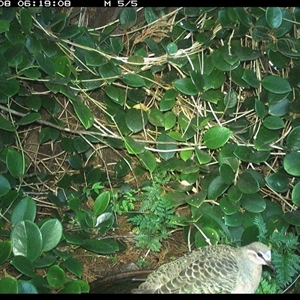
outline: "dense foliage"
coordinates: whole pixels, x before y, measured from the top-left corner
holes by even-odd
[[[82,247],[97,254],[111,254],[124,249],[124,243],[109,233],[117,224],[118,214],[128,215],[136,233],[137,246],[159,252],[163,241],[171,235],[174,228],[181,228],[186,242],[198,248],[209,243],[228,243],[239,246],[258,239],[272,246],[277,274],[266,272],[259,291],[264,293],[281,291],[294,280],[299,271],[298,240],[300,221],[300,62],[300,9],[275,7],[181,8],[170,11],[166,8],[127,8],[121,10],[117,21],[100,28],[90,28],[72,20],[67,10],[60,12],[51,8],[0,8],[0,264],[13,266],[20,276],[15,278],[8,276],[0,279],[0,292],[14,293],[89,292],[89,284],[82,279],[82,266],[71,251],[62,251],[64,246]]]

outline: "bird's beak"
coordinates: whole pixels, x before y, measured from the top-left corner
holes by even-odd
[[[266,263],[269,268],[274,272],[276,272],[276,270],[271,261],[267,261]]]

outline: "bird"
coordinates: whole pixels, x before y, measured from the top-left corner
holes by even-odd
[[[262,266],[266,265],[275,270],[271,261],[271,249],[265,244],[256,241],[241,247],[236,247],[221,244],[206,246],[196,249],[182,256],[171,262],[161,265],[159,268],[148,275],[145,282],[141,283],[138,287],[131,290],[131,294],[157,294],[161,293],[172,294],[225,294],[244,293],[253,294],[257,289],[260,282],[262,271]]]

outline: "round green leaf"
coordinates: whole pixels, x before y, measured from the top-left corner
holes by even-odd
[[[157,165],[156,163],[156,159],[153,153],[148,150],[145,150],[144,152],[138,155],[138,156],[142,163],[151,173],[155,170]]]
[[[120,105],[124,105],[126,98],[126,94],[125,89],[122,89],[112,85],[107,85],[105,89],[105,93],[116,103]],[[131,93],[132,93],[131,91],[136,91],[134,90],[130,90]]]
[[[235,175],[230,165],[226,164],[222,164],[219,169],[220,175],[222,179],[226,184],[230,184],[233,183],[235,176]]]
[[[0,116],[0,129],[10,132],[14,132],[16,130],[14,126],[1,115]]]
[[[129,136],[125,136],[127,137],[124,137],[125,146],[129,154],[139,154],[145,151],[144,144],[136,141],[131,137]]]
[[[82,264],[76,259],[72,257],[70,257],[64,261],[64,265],[67,269],[67,270],[75,275],[79,278],[81,278],[82,274]]]
[[[110,201],[110,193],[109,191],[105,191],[98,195],[94,203],[93,208],[93,214],[96,216],[98,216],[103,213],[106,209]]]
[[[222,180],[221,176],[218,176],[212,180],[208,187],[208,198],[211,199],[216,199],[226,191],[229,185]]]
[[[16,121],[16,125],[27,125],[32,123],[36,121],[41,119],[41,117],[40,113],[36,113],[38,112],[34,113],[30,113],[21,118],[17,123]]]
[[[298,152],[291,152],[284,157],[283,164],[284,170],[289,174],[293,176],[300,176],[300,153]]]
[[[51,250],[57,246],[61,239],[62,238],[63,230],[61,222],[57,219],[51,219],[49,220],[48,220],[42,225],[40,229],[42,236],[42,243],[43,251],[46,252]]]
[[[82,165],[82,161],[80,156],[78,155],[74,155],[66,159],[68,163],[69,163],[72,168],[77,170],[81,169]]]
[[[89,143],[84,139],[81,137],[76,137],[73,141],[73,145],[75,150],[76,150],[77,153],[83,153],[87,151],[90,147]]]
[[[126,175],[130,172],[131,168],[131,161],[128,157],[124,157],[117,161],[117,162],[114,167],[114,171],[118,179],[119,178],[124,177]]]
[[[264,77],[262,81],[262,84],[265,89],[271,92],[278,94],[282,94],[291,91],[291,87],[288,81],[284,78],[277,76],[273,75],[269,75],[265,77]]]
[[[289,182],[288,178],[285,174],[278,172],[279,173],[274,173],[269,176],[265,179],[267,184],[275,191],[280,193],[284,192],[288,190]]]
[[[207,238],[210,240],[211,244],[216,244],[219,240],[219,235],[217,231],[215,229],[207,227],[203,227],[202,229],[201,227],[202,232],[205,236],[205,237],[198,231],[196,232],[195,237],[195,247],[198,248],[203,246],[207,246]]]
[[[278,7],[267,7],[265,13],[266,21],[270,28],[274,29],[280,27],[283,18],[281,9]]]
[[[9,148],[7,152],[6,159],[6,164],[8,169],[10,173],[14,178],[18,178],[24,175],[25,169],[25,163],[23,155],[18,151],[12,148]]]
[[[0,242],[0,265],[4,263],[9,257],[11,253],[12,248],[11,241],[7,240],[7,241]]]
[[[164,113],[164,126],[165,130],[168,130],[174,127],[176,123],[176,119],[177,119],[175,114],[171,111]]]
[[[18,292],[18,281],[14,278],[9,277],[5,277],[5,278],[0,279],[0,294],[17,294]]]
[[[159,110],[155,108],[151,108],[148,113],[148,118],[150,123],[155,126],[160,127],[164,127],[164,117],[163,113]]]
[[[148,121],[148,117],[146,112],[145,111],[133,108],[132,108],[128,110],[125,115],[125,120],[126,124],[130,130],[134,133],[136,133],[144,129],[144,128]]]
[[[130,74],[125,74],[122,79],[124,83],[130,86],[135,87],[144,87],[146,84],[143,78],[137,74],[129,73]]]
[[[100,254],[112,254],[116,252],[117,250],[114,244],[113,244],[107,239],[98,240],[92,239],[86,239],[83,244],[82,247],[90,251]]]
[[[224,219],[225,221],[225,225],[231,227],[236,227],[240,226],[243,222],[243,214],[239,211],[235,213],[230,215],[225,215]]]
[[[255,88],[259,88],[259,84],[260,84],[255,73],[252,69],[245,69],[243,74],[242,79],[251,86]]]
[[[12,225],[16,225],[17,223],[21,221],[28,220],[33,222],[36,216],[36,204],[34,200],[30,197],[28,196],[24,198],[14,207],[14,208],[11,215],[11,221]]]
[[[285,221],[292,225],[297,226],[299,227],[300,225],[300,210],[295,210],[293,211],[284,213],[284,215],[283,216]]]
[[[250,173],[246,171],[245,171],[241,174],[240,174],[237,182],[237,186],[241,192],[245,193],[246,194],[253,194],[259,191],[260,187],[259,183],[255,177]]]
[[[2,175],[0,175],[0,197],[4,196],[5,195],[10,191],[11,187],[9,181]]]
[[[236,202],[240,200],[243,194],[238,188],[236,185],[233,185],[229,187],[227,194],[229,200],[233,202]]]
[[[123,7],[120,13],[119,20],[121,25],[121,29],[126,30],[130,28],[137,23],[137,12],[135,7]]]
[[[9,97],[11,97],[18,93],[20,86],[18,80],[14,78],[3,81],[0,81],[0,93],[1,93]]]
[[[300,207],[300,182],[298,182],[294,187],[292,191],[292,202],[299,207]]]
[[[271,103],[269,107],[269,114],[273,116],[283,116],[289,113],[289,109],[290,103],[288,99],[286,98],[276,103]]]
[[[168,135],[165,132],[161,134],[157,139],[158,142],[162,142],[161,144],[159,143],[157,145],[157,149],[162,151],[159,152],[159,156],[165,160],[167,160],[171,158],[175,155],[177,147],[176,143],[175,145],[175,140]]]
[[[179,91],[184,94],[189,95],[196,95],[198,92],[198,90],[190,78],[182,78],[175,80],[173,83],[174,87]]]
[[[33,277],[36,275],[35,272],[34,267],[32,263],[27,257],[21,256],[14,256],[12,260],[11,259],[11,264],[21,273],[29,277]]]
[[[235,203],[231,201],[226,197],[223,197],[220,201],[220,207],[222,211],[223,211],[225,215],[230,215],[235,213],[239,211],[240,206]]]
[[[206,131],[203,137],[204,143],[209,149],[216,149],[223,146],[228,140],[232,132],[228,129],[229,128],[218,126],[216,126],[211,128]]]
[[[260,195],[256,193],[254,194],[252,194],[248,195],[244,194],[241,200],[241,206],[247,211],[254,213],[259,213],[265,210],[266,206],[266,202],[264,198]]]
[[[12,230],[11,235],[11,239],[13,252],[15,256],[19,255],[27,257],[29,260],[33,261],[37,259],[40,255],[42,251],[42,235],[37,225],[32,222],[28,220],[20,222],[16,224]]]
[[[178,49],[178,47],[176,43],[172,42],[168,44],[166,48],[168,53],[171,55],[175,55],[173,54],[177,53]]]
[[[72,101],[74,110],[78,118],[82,124],[85,128],[86,129],[88,129],[93,125],[94,121],[94,117],[92,113],[88,107],[84,104],[80,102],[73,102]]]
[[[42,53],[36,53],[35,56],[35,58],[37,62],[40,67],[46,74],[54,76],[56,73],[55,65],[54,64],[53,60]]]
[[[211,155],[210,155],[205,151],[202,150],[197,147],[195,149],[195,153],[199,163],[201,164],[205,164],[209,163],[212,159]]]
[[[232,108],[236,106],[237,102],[237,93],[236,95],[235,91],[231,91],[225,95],[224,99],[224,103],[227,109],[228,108]]]
[[[286,146],[287,146],[289,150],[294,151],[300,150],[300,126],[293,128],[289,134],[288,135],[286,141]]]
[[[48,271],[46,277],[48,284],[52,287],[56,288],[60,287],[64,285],[66,281],[66,275],[63,269],[58,266],[59,265],[53,265],[55,266],[51,266]]]
[[[280,117],[276,116],[269,116],[264,119],[263,124],[265,127],[271,130],[275,130],[280,129],[285,127],[285,123],[284,122]]]
[[[28,281],[24,280],[18,280],[18,294],[38,294],[38,292],[36,286],[32,283]]]

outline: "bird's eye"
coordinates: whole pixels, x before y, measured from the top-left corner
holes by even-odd
[[[261,252],[257,252],[257,255],[261,258],[263,258],[263,256]]]

